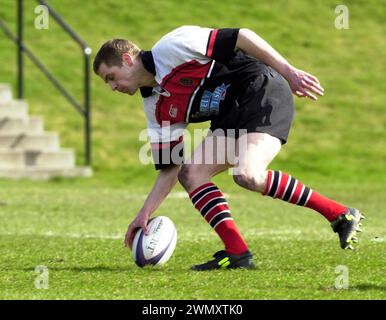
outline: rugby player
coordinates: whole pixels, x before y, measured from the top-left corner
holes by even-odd
[[[226,248],[214,254],[214,258],[205,263],[193,266],[192,270],[209,270],[225,268],[254,268],[253,255],[233,220],[229,206],[223,194],[210,179],[233,166],[233,180],[240,186],[263,195],[315,210],[329,221],[334,232],[338,233],[341,249],[353,249],[363,216],[357,209],[346,206],[324,196],[306,186],[299,180],[284,172],[267,169],[287,141],[294,113],[293,95],[317,100],[318,96],[323,96],[324,90],[316,77],[293,66],[256,33],[248,29],[230,28],[214,29],[195,26],[182,26],[165,35],[148,51],[142,50],[132,42],[124,39],[112,39],[103,44],[94,60],[94,71],[115,91],[133,96],[139,89],[143,99],[155,167],[159,172],[152,189],[139,212],[128,228],[124,243],[130,248],[137,228],[143,228],[147,233],[147,224],[150,216],[156,210],[178,181],[187,191],[194,206],[220,237]],[[194,151],[189,161],[183,159],[183,133],[188,123],[210,121],[210,133]],[[223,147],[228,139],[236,140],[234,157],[230,156]],[[215,161],[219,150],[227,153],[226,161]],[[193,161],[200,158],[205,161]]]

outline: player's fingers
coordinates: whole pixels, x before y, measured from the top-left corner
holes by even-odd
[[[123,242],[124,246],[127,246],[127,241],[128,233],[126,232]]]
[[[316,94],[320,96],[323,96],[324,94],[325,93],[318,88],[313,86],[307,86],[307,89]]]
[[[307,89],[314,93],[319,94],[317,95],[323,96],[324,93],[318,88],[314,86],[307,83],[306,81],[302,81],[302,86]],[[307,96],[309,96],[308,94]]]
[[[312,86],[310,89],[310,90],[320,96],[323,96],[324,94],[324,92],[323,91],[316,87]]]
[[[319,90],[319,91],[324,92],[324,88],[318,83],[317,84],[314,80],[307,78],[305,78],[304,81],[308,84],[314,87]]]
[[[124,241],[124,245],[125,247],[129,247],[129,237],[127,233],[126,233]]]
[[[131,248],[132,240],[133,240],[134,230],[133,226],[130,224],[126,233],[124,242],[127,247]]]
[[[317,97],[311,93],[307,91],[304,90],[306,96],[315,101],[317,100]]]
[[[149,234],[149,230],[146,224],[145,223],[142,227],[144,234],[147,235]]]
[[[299,97],[308,97],[312,99],[313,100],[317,100],[316,96],[315,96],[307,91],[303,88],[302,88],[298,90],[297,90],[295,94]]]
[[[295,95],[301,98],[301,97],[305,97],[305,95],[299,91],[295,91],[295,93],[294,91]]]
[[[307,76],[313,80],[318,84],[320,84],[319,80],[317,79],[318,78],[308,73],[305,73]]]
[[[131,231],[131,232],[127,234],[127,245],[131,250],[133,242],[135,235],[135,230]]]
[[[131,233],[128,240],[130,250],[132,248],[133,240],[134,242],[135,233],[133,233],[135,232]]]
[[[133,238],[131,237],[130,236],[127,240],[127,245],[126,245],[130,250],[132,248]]]
[[[129,241],[129,235],[128,231],[125,235],[124,244],[126,247],[129,247],[130,242]]]

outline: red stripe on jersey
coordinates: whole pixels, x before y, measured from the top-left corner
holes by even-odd
[[[180,140],[164,143],[151,143],[151,149],[154,150],[166,149],[167,148],[172,149],[178,144],[183,141],[183,136],[182,136],[178,139]]]
[[[185,136],[181,136],[178,140],[169,142],[153,143],[150,144],[152,150],[167,149],[172,149],[178,144],[183,141],[184,137]]]
[[[164,120],[171,124],[185,121],[190,101],[197,87],[201,86],[201,81],[207,76],[211,66],[211,62],[204,64],[199,63],[198,61],[192,60],[174,68],[163,80],[160,86],[171,94],[168,98],[161,94],[156,104],[155,117],[161,127]]]
[[[286,174],[282,173],[282,178],[280,184],[278,188],[278,191],[276,195],[276,198],[280,198],[281,199],[283,197],[285,190],[287,186],[288,181],[289,183],[290,177]]]
[[[298,202],[302,192],[303,188],[303,184],[298,181],[296,188],[289,202],[295,204]]]
[[[206,55],[209,57],[212,57],[214,46],[218,31],[218,29],[216,29],[211,32],[208,46]]]

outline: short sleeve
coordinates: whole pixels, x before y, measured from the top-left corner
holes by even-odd
[[[196,26],[184,26],[174,30],[163,37],[156,43],[152,49],[157,72],[156,79],[159,83],[173,68],[189,61],[195,60],[200,63],[205,64],[212,60],[215,60],[221,63],[226,64],[235,54],[236,45],[239,29],[215,29]]]
[[[236,45],[239,29],[223,28],[225,29],[214,29],[210,32],[207,43],[206,51],[205,55],[210,58],[225,64],[235,55],[235,51]]]

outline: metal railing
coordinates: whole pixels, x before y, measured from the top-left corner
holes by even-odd
[[[85,150],[85,163],[87,166],[91,165],[91,125],[90,90],[90,61],[91,49],[74,31],[50,5],[45,0],[36,0],[37,3],[46,7],[51,17],[60,25],[62,29],[68,33],[77,44],[81,47],[84,60],[84,100],[82,104],[70,94],[59,81],[37,57],[32,52],[24,43],[23,32],[23,0],[17,0],[17,35],[13,34],[4,21],[0,17],[0,27],[9,39],[13,41],[17,46],[17,62],[18,66],[17,70],[17,93],[18,99],[23,99],[24,95],[24,72],[23,53],[30,58],[33,63],[39,68],[48,79],[59,91],[75,108],[81,115],[84,120]]]

